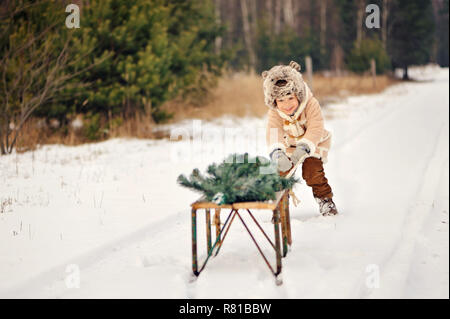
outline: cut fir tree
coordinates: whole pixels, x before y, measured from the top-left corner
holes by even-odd
[[[204,195],[205,200],[213,202],[220,205],[239,202],[262,201],[275,200],[276,196],[276,192],[291,188],[299,181],[293,177],[287,178],[280,176],[277,172],[276,168],[268,159],[259,156],[255,157],[251,157],[247,153],[243,154],[233,154],[226,158],[223,162],[218,165],[214,163],[208,166],[207,171],[208,176],[204,176],[195,168],[188,178],[181,174],[177,180],[180,185],[198,191]]]

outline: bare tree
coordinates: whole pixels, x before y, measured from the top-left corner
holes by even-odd
[[[343,63],[344,57],[344,52],[341,46],[337,43],[336,43],[333,49],[331,56],[330,66],[335,72],[337,76],[341,76],[341,71],[343,67],[344,61]]]
[[[275,2],[275,11],[274,24],[274,28],[275,34],[279,34],[281,30],[281,1],[283,0],[274,0]]]
[[[283,12],[285,24],[293,28],[294,26],[294,15],[293,4],[292,0],[284,0],[283,3]]]
[[[382,15],[382,24],[381,29],[382,43],[385,50],[387,47],[388,26],[387,23],[389,14],[390,0],[383,0]]]
[[[38,33],[27,31],[19,41],[10,38],[7,32],[2,32],[2,36],[6,36],[8,45],[2,48],[3,57],[0,61],[1,78],[0,83],[0,154],[6,154],[11,153],[15,145],[20,132],[24,124],[38,107],[53,100],[58,93],[69,87],[81,87],[81,84],[70,83],[70,80],[105,60],[107,56],[85,68],[77,71],[68,72],[69,68],[85,58],[91,52],[87,52],[74,60],[69,60],[71,39],[69,35],[62,48],[58,50],[55,44],[60,36],[55,30],[55,26],[61,22],[59,20]],[[9,13],[8,20],[12,22],[12,16],[20,12],[20,8],[12,7]]]
[[[258,15],[257,4],[257,0],[250,0],[250,9],[251,15],[250,13],[251,19],[251,26],[252,34],[255,35],[257,34],[257,27]]]
[[[324,55],[326,51],[326,30],[327,26],[326,22],[327,8],[327,0],[321,0],[320,3],[320,46],[321,54]]]
[[[215,10],[215,14],[216,22],[219,24],[221,24],[221,0],[214,0]],[[215,38],[215,50],[216,54],[219,54],[222,48],[222,37],[219,36]]]
[[[250,66],[251,70],[255,70],[256,64],[256,58],[252,41],[251,31],[250,27],[247,0],[242,0],[240,1],[242,13],[242,17],[244,33],[244,39],[248,54],[249,54]]]
[[[273,0],[265,0],[265,9],[267,16],[268,20],[268,24],[269,28],[272,28],[273,24]]]
[[[222,16],[224,21],[227,26],[227,31],[225,39],[225,46],[229,48],[233,46],[234,45],[234,41],[236,37],[235,35],[239,30],[238,31],[239,26],[237,26],[238,22],[238,18],[236,12],[238,9],[236,6],[236,2],[234,1],[225,1],[224,4],[224,9],[222,13],[223,15]]]
[[[363,21],[365,9],[365,1],[363,0],[356,0],[357,8],[356,30],[356,44],[358,48],[360,47],[363,35]]]

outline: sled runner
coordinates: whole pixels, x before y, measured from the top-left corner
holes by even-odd
[[[212,202],[208,202],[201,199],[191,204],[192,210],[192,269],[195,276],[198,276],[204,269],[209,259],[212,255],[217,256],[221,249],[231,226],[236,216],[240,220],[252,239],[262,257],[277,280],[277,284],[282,284],[279,274],[281,274],[282,266],[281,258],[286,256],[288,251],[288,246],[292,245],[289,208],[289,191],[285,190],[276,194],[276,200],[264,202],[242,202],[230,204],[218,205]],[[258,244],[255,238],[247,226],[242,217],[243,211],[246,211],[275,251],[276,261],[276,270],[272,266]],[[205,211],[206,223],[206,251],[207,257],[199,269],[197,250],[197,212],[202,209]],[[271,210],[273,214],[272,220],[274,225],[274,243],[269,237],[260,225],[254,216],[251,210],[262,210]],[[222,228],[221,226],[220,213],[222,209],[231,209]],[[215,227],[215,240],[212,245],[211,225],[211,209],[215,210],[214,218],[213,222]],[[281,226],[281,235],[280,232],[280,224]]]

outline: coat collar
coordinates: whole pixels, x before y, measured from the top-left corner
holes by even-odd
[[[312,96],[312,92],[311,91],[307,85],[305,81],[304,83],[305,87],[305,97],[301,104],[299,106],[297,110],[294,114],[295,115],[290,116],[284,113],[277,108],[276,109],[279,115],[284,119],[292,123],[293,122],[297,120],[305,108],[309,100]]]

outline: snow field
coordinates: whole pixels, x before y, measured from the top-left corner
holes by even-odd
[[[333,143],[325,171],[333,190],[340,216],[326,218],[317,216],[318,208],[309,188],[303,183],[294,190],[301,201],[298,207],[290,206],[293,244],[287,257],[283,259],[283,285],[276,287],[273,277],[237,217],[219,255],[210,259],[205,270],[195,281],[191,281],[190,205],[199,195],[176,185],[176,178],[180,173],[188,174],[196,167],[203,171],[219,154],[247,151],[255,136],[250,133],[243,140],[215,153],[211,145],[206,145],[201,156],[190,152],[189,141],[117,139],[74,147],[44,146],[37,151],[0,157],[0,296],[11,298],[23,297],[54,298],[432,298],[448,298],[449,122],[449,70],[430,67],[411,69],[411,75],[427,81],[399,84],[378,95],[357,96],[324,107],[326,126],[333,134]],[[256,118],[238,119],[223,118],[211,123],[202,123],[202,129],[214,128],[220,133],[226,128],[238,129],[247,126],[252,133],[264,130],[265,120]],[[204,214],[201,210],[198,220],[199,258],[205,257]],[[273,264],[274,254],[243,211],[243,216]],[[270,211],[253,212],[269,235],[273,233]],[[175,127],[190,130],[194,123],[187,121]],[[173,161],[174,144],[179,152],[179,161]],[[252,152],[263,155],[257,146]]]

